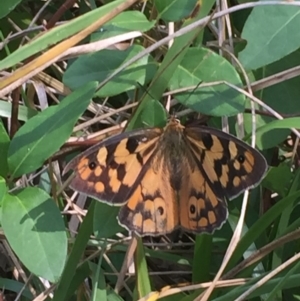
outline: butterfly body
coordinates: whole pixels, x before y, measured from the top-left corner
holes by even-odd
[[[64,173],[71,169],[75,170],[75,176],[70,185],[73,189],[82,192],[108,204],[121,206],[118,218],[121,225],[140,235],[159,235],[171,232],[179,226],[186,230],[198,233],[204,232],[211,233],[216,229],[220,228],[227,218],[228,213],[226,200],[235,197],[248,188],[252,187],[261,180],[267,168],[266,161],[260,153],[245,143],[230,135],[218,130],[205,127],[184,127],[176,118],[171,118],[169,122],[164,129],[157,128],[127,132],[105,140],[92,147],[71,161],[66,167]]]

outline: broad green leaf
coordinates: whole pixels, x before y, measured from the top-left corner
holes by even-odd
[[[63,221],[60,212],[54,202],[47,193],[37,188],[31,187],[27,187],[12,195],[7,195],[4,197],[2,211],[2,224],[5,235],[14,251],[23,263],[31,272],[52,282],[56,282],[61,275],[65,263],[67,252],[67,238]]]
[[[127,61],[144,49],[142,46],[135,45],[124,51],[116,50],[102,50],[88,55],[84,55],[80,57],[68,68],[63,77],[63,81],[69,88],[73,89],[77,88],[86,83],[92,81],[96,81],[100,82],[107,78],[109,75]],[[157,68],[157,66],[150,55],[147,55],[142,58],[121,72],[111,80],[97,92],[97,95],[103,97],[116,95],[133,89],[137,86],[137,82],[142,85],[146,84],[152,77]]]
[[[22,0],[2,0],[1,2],[0,19],[4,17],[10,13]]]
[[[195,85],[199,85],[199,83],[204,83],[220,81],[226,81],[239,87],[241,87],[242,83],[240,78],[234,67],[224,58],[209,49],[203,48],[189,48],[182,61],[174,73],[170,81],[170,89],[174,90]],[[244,111],[245,105],[245,97],[241,94],[224,83],[223,84],[206,87],[200,87],[193,91],[177,94],[176,97],[182,104],[198,112],[210,115],[219,116],[230,116]]]
[[[107,23],[102,26],[101,29],[92,35],[91,41],[101,40],[131,31],[138,31],[142,32],[150,30],[155,24],[155,21],[149,22],[143,13],[136,11],[125,11],[117,16]]]
[[[107,238],[111,237],[117,233],[119,232],[123,232],[125,228],[123,228],[119,225],[116,217],[120,209],[120,207],[113,207],[95,200],[96,204],[95,207],[94,222],[94,229],[95,235],[99,238]]]
[[[239,58],[245,69],[250,70],[257,69],[278,60],[291,53],[300,47],[300,11],[298,7],[275,5],[268,5],[264,6],[258,6],[253,9],[246,22],[241,37],[247,41],[247,45],[243,51],[239,53]]]
[[[275,110],[281,114],[293,114],[300,113],[300,107],[298,104],[298,100],[300,97],[300,90],[298,85],[300,77],[298,75],[297,77],[286,79],[283,81],[269,87],[264,88],[263,90],[256,93],[257,96],[262,99],[262,101],[270,106]],[[270,76],[277,76],[278,73],[300,65],[300,48],[298,50],[271,64],[266,66],[261,70],[254,72],[257,81],[258,80],[263,79]],[[270,122],[270,118],[265,118],[266,122]]]
[[[56,152],[70,135],[75,124],[79,117],[84,111],[88,105],[93,95],[96,88],[96,83],[89,83],[74,92],[61,101],[59,105],[49,107],[36,116],[28,120],[18,131],[11,141],[8,152],[8,163],[10,172],[13,178],[34,170],[43,165],[44,161]]]
[[[138,117],[136,125],[138,127],[159,127],[161,128],[165,126],[166,124],[167,118],[167,114],[165,109],[159,101],[152,99],[150,99],[146,104],[141,113]],[[140,122],[140,126],[139,126],[139,122]]]
[[[160,18],[167,22],[175,22],[181,20],[190,16],[193,12],[195,8],[198,1],[199,0],[171,0],[173,1],[167,0],[155,0],[154,3],[157,10]]]

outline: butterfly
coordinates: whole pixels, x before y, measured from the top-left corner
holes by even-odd
[[[184,127],[177,118],[172,117],[164,128],[141,129],[122,133],[104,140],[88,149],[69,162],[62,173],[74,170],[74,176],[70,183],[71,188],[110,205],[121,206],[118,216],[119,224],[141,236],[148,235],[154,236],[169,233],[179,226],[185,230],[196,233],[212,233],[223,225],[228,216],[227,201],[237,196],[247,189],[253,187],[261,181],[267,169],[267,163],[264,157],[260,152],[233,136],[216,129],[203,126],[191,127]]]

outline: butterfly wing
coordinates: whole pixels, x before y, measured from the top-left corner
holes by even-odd
[[[129,230],[134,231],[140,235],[162,235],[171,232],[178,224],[178,203],[174,189],[171,186],[169,180],[170,178],[169,171],[165,162],[166,158],[157,153],[150,163],[143,177],[140,181],[132,195],[124,206],[120,210],[118,218],[120,224],[124,226]]]
[[[142,169],[146,170],[148,161],[155,151],[157,142],[161,133],[162,129],[148,129],[122,133],[111,138],[109,138],[95,145],[70,161],[63,171],[64,174],[70,170],[74,170],[74,177],[69,186],[74,189],[111,205],[121,205],[127,202],[138,184],[138,179],[142,177]]]
[[[196,164],[195,160],[191,158],[185,162],[186,168],[182,182],[182,186],[179,192],[179,204],[180,226],[186,230],[198,233],[206,232],[209,233],[213,233],[215,229],[219,229],[226,220],[228,215],[227,204],[224,198],[217,197],[213,190],[210,182],[205,177],[203,172]]]
[[[174,190],[170,187],[169,183],[165,181],[164,177],[168,171],[164,169],[165,164],[163,155],[157,155],[158,140],[164,129],[150,129],[148,130],[139,130],[121,134],[97,144],[75,158],[68,164],[64,170],[65,173],[72,169],[75,174],[70,184],[73,189],[86,194],[111,205],[125,205],[120,209],[119,218],[119,223],[130,231],[134,231],[140,235],[156,235],[171,232],[178,224],[178,208]]]
[[[227,208],[226,199],[231,199],[242,193],[245,189],[253,187],[261,180],[267,169],[267,164],[265,158],[257,151],[250,146],[231,135],[215,129],[204,127],[199,127],[195,128],[185,128],[184,132],[189,152],[188,156],[189,160],[186,165],[187,173],[184,179],[183,189],[180,192],[180,222],[183,228],[197,232],[207,232],[212,233],[215,229],[220,228],[227,218]]]
[[[204,127],[197,127],[199,128],[186,129],[187,138],[194,157],[197,162],[201,162],[201,166],[210,182],[213,184],[215,193],[221,197],[226,196],[229,200],[237,196],[248,188],[251,188],[261,181],[267,169],[267,164],[265,158],[261,153],[242,141],[231,135],[216,129]]]

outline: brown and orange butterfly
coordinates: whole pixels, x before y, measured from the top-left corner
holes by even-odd
[[[70,184],[73,189],[86,194],[108,204],[121,207],[118,217],[119,223],[130,231],[134,231],[139,235],[160,235],[168,233],[180,226],[185,230],[197,233],[207,232],[212,233],[216,229],[220,228],[227,218],[228,213],[226,200],[234,198],[245,190],[260,182],[267,169],[266,159],[255,149],[231,135],[216,129],[205,127],[185,127],[173,116],[164,128],[143,129],[122,133],[98,143],[73,159],[65,168],[64,173],[72,169],[76,172]]]

